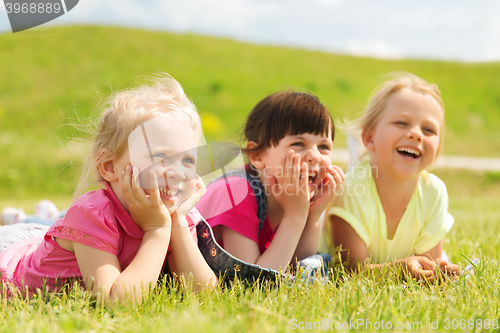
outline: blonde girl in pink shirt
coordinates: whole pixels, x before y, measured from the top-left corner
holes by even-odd
[[[35,224],[23,224],[0,227],[0,272],[3,282],[15,289],[31,292],[44,286],[49,290],[57,290],[69,279],[76,278],[100,300],[130,300],[140,302],[144,291],[155,285],[162,270],[167,264],[169,270],[182,276],[193,276],[196,288],[217,283],[217,279],[197,248],[196,224],[202,219],[194,206],[206,191],[202,181],[196,174],[196,147],[200,145],[202,136],[199,115],[177,81],[167,75],[157,76],[152,84],[117,93],[112,97],[97,123],[96,136],[74,196],[78,196],[91,185],[100,184],[103,188],[85,193],[76,199],[65,216],[54,223],[50,228]]]

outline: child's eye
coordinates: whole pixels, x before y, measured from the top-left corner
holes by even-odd
[[[330,147],[326,145],[321,145],[320,144],[319,149],[330,150]]]
[[[157,154],[153,154],[152,157],[164,159],[168,158],[167,157],[164,153],[155,153]]]
[[[427,128],[423,130],[426,131],[428,133],[433,134],[435,135],[436,133],[434,129],[430,128]]]
[[[395,124],[400,125],[401,125],[405,126],[406,124],[406,122],[402,121],[396,121]]]
[[[193,165],[195,164],[195,160],[192,158],[184,158],[182,162],[184,163],[193,164]]]
[[[294,142],[296,143],[292,143],[291,146],[297,146],[302,147],[303,145],[303,143],[301,142]]]

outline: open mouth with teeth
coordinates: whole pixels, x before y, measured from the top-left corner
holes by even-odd
[[[421,153],[417,150],[412,148],[406,147],[399,147],[401,148],[397,148],[397,150],[399,154],[409,158],[416,159],[420,157],[421,155]]]
[[[169,198],[173,198],[178,196],[181,192],[180,190],[176,190],[164,189],[160,188],[159,190],[161,194]]]
[[[312,174],[314,175],[309,175],[308,178],[308,185],[310,185],[315,184],[317,177],[317,173]]]

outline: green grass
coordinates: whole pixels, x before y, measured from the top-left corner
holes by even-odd
[[[299,325],[317,322],[333,327],[349,322],[361,325],[351,331],[364,331],[368,321],[374,325],[384,322],[386,328],[389,322],[395,328],[399,325],[413,325],[413,329],[401,329],[395,331],[414,331],[418,328],[428,332],[430,323],[438,323],[440,331],[450,331],[455,322],[459,325],[461,320],[467,324],[472,325],[468,320],[473,320],[475,325],[486,320],[498,319],[498,278],[485,280],[496,275],[494,271],[499,265],[488,264],[481,275],[477,275],[468,281],[462,279],[457,282],[424,287],[413,281],[402,283],[397,280],[363,276],[345,276],[337,281],[321,285],[306,286],[299,284],[269,288],[257,285],[252,288],[242,288],[237,284],[232,288],[207,291],[197,295],[185,294],[165,286],[161,287],[137,308],[123,306],[110,309],[95,307],[88,296],[77,289],[67,294],[43,295],[30,300],[3,300],[1,332],[21,331],[26,332],[170,332],[289,332]],[[466,332],[475,331],[466,328]],[[450,330],[445,330],[447,324]]]
[[[79,133],[67,125],[71,119],[87,117],[102,97],[107,97],[111,91],[135,86],[137,77],[166,71],[179,80],[196,105],[202,116],[204,131],[209,141],[239,140],[239,130],[252,107],[263,97],[278,90],[291,88],[315,93],[328,107],[335,119],[353,118],[362,110],[372,90],[385,74],[394,71],[409,71],[439,85],[447,108],[447,123],[444,154],[454,154],[496,157],[500,148],[500,138],[497,134],[500,123],[500,92],[497,88],[500,82],[500,63],[472,64],[408,60],[394,61],[369,59],[278,47],[250,45],[225,39],[118,28],[73,26],[30,30],[21,33],[0,35],[0,200],[0,204],[8,200],[47,197],[70,197],[77,181],[82,152],[67,143],[71,137],[81,137]],[[344,136],[339,133],[335,146],[344,147]]]
[[[19,297],[0,299],[0,332],[139,332],[281,332],[294,331],[295,325],[318,322],[322,324],[333,325],[364,320],[363,324],[353,331],[363,331],[367,321],[376,324],[391,322],[395,329],[398,323],[415,326],[411,329],[403,329],[395,331],[414,331],[417,327],[429,332],[429,322],[439,324],[440,331],[450,331],[455,323],[460,330],[460,320],[473,320],[476,324],[487,319],[500,319],[500,264],[500,212],[497,207],[500,194],[500,178],[498,173],[477,173],[448,170],[436,170],[436,174],[447,184],[450,195],[450,212],[455,218],[455,225],[445,240],[445,249],[453,261],[463,266],[467,265],[465,258],[477,257],[481,259],[478,272],[469,280],[461,278],[455,283],[446,282],[440,285],[423,286],[413,281],[403,282],[394,271],[379,276],[368,276],[364,274],[348,275],[337,269],[335,279],[330,279],[327,284],[306,286],[299,283],[271,288],[261,285],[246,289],[237,284],[234,288],[209,290],[196,295],[181,292],[178,288],[160,285],[139,308],[123,306],[112,309],[96,308],[89,296],[80,289],[74,289],[68,294],[42,294],[31,300],[24,300]],[[475,330],[465,328],[469,333]],[[444,329],[448,323],[450,330]]]

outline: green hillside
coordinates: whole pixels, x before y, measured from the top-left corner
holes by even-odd
[[[500,138],[498,130],[500,123],[500,63],[470,64],[409,60],[399,61],[384,61],[278,47],[251,45],[224,39],[107,27],[72,26],[46,29],[37,29],[15,34],[0,35],[0,176],[0,203],[10,200],[55,196],[66,197],[72,193],[79,174],[79,166],[83,150],[68,142],[68,137],[79,136],[78,132],[66,125],[70,119],[87,117],[99,101],[113,90],[134,86],[138,77],[160,72],[168,72],[180,82],[201,113],[207,140],[237,140],[240,129],[248,112],[263,97],[278,90],[291,88],[315,93],[328,107],[335,119],[352,118],[362,110],[371,91],[384,74],[393,71],[409,71],[439,85],[447,110],[447,125],[444,153],[495,157],[500,155]],[[344,146],[344,138],[339,134],[336,147]]]

